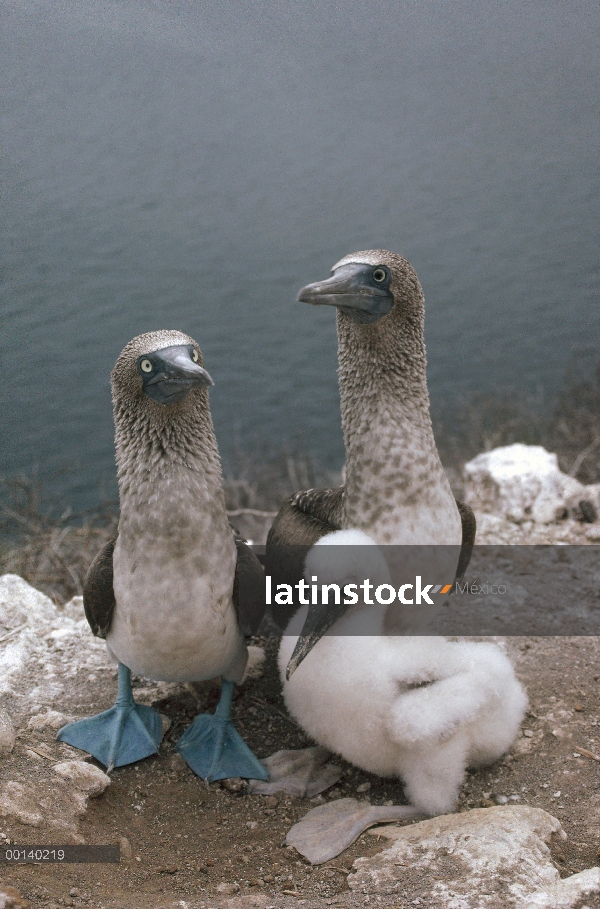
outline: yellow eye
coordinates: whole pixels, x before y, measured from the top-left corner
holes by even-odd
[[[192,354],[192,359],[194,363],[198,363],[199,359],[199,355],[196,349],[193,349]]]
[[[382,268],[376,268],[373,273],[373,279],[379,283],[384,282],[387,276],[386,271]]]
[[[151,361],[148,359],[143,359],[140,363],[140,367],[143,373],[148,373],[152,372],[153,367]]]

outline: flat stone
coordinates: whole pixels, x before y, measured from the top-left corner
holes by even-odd
[[[299,798],[312,798],[337,783],[342,776],[342,772],[339,766],[328,762],[331,753],[320,745],[309,748],[297,750],[281,750],[261,761],[269,773],[269,781],[250,780],[247,793],[252,794],[274,795],[280,791]]]
[[[558,883],[559,875],[551,860],[548,844],[553,837],[566,838],[559,821],[543,810],[524,806],[503,806],[432,818],[402,829],[392,846],[375,857],[356,859],[348,881],[351,890],[366,894],[383,894],[400,899],[403,905],[409,905],[412,899],[419,898],[429,907],[458,907],[468,909],[523,909],[523,900]]]
[[[10,715],[8,713],[5,709],[0,709],[0,756],[8,754],[12,752],[15,744],[15,732]]]
[[[54,772],[71,783],[91,798],[98,797],[110,786],[110,777],[95,765],[79,760],[59,762],[53,768]]]
[[[76,718],[64,714],[54,710],[49,709],[44,713],[38,714],[30,718],[28,722],[28,727],[32,729],[39,729],[47,727],[57,730],[61,728],[68,723],[73,721]]]
[[[594,867],[572,875],[548,887],[529,896],[523,904],[522,909],[591,909],[599,904],[600,886],[600,868]]]

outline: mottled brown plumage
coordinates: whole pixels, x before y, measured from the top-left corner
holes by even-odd
[[[267,543],[266,571],[276,583],[294,583],[303,576],[303,556],[320,537],[336,529],[361,529],[378,543],[400,545],[463,545],[458,571],[464,573],[474,541],[475,519],[469,507],[455,502],[435,444],[430,415],[424,336],[424,296],[416,272],[404,257],[384,250],[367,250],[346,256],[333,267],[334,278],[306,287],[298,297],[312,303],[326,302],[337,306],[339,378],[342,424],[346,453],[346,484],[337,490],[314,490],[297,494],[285,502],[274,522]],[[387,269],[393,304],[390,311],[370,322],[358,321],[343,304],[343,296],[333,284],[338,269],[360,264]],[[292,544],[294,551],[284,552]]]
[[[106,638],[109,649],[119,661],[148,677],[178,679],[207,678],[227,671],[234,680],[242,673],[246,653],[240,635],[256,632],[264,610],[264,576],[257,558],[227,521],[219,455],[211,418],[207,387],[194,387],[181,402],[163,405],[145,394],[138,358],[179,345],[192,345],[197,366],[203,366],[201,351],[193,340],[180,332],[158,331],[137,337],[124,348],[112,372],[116,454],[121,512],[117,538],[105,546],[90,567],[84,586],[84,608],[93,633]],[[212,659],[210,635],[216,635]]]

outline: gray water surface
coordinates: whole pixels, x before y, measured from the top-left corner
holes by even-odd
[[[210,399],[220,447],[226,459],[237,449],[277,452],[285,443],[309,450],[322,465],[337,469],[343,461],[337,385],[334,312],[293,302],[301,285],[326,276],[336,260],[350,251],[378,246],[404,253],[418,270],[426,294],[429,382],[434,403],[449,407],[464,394],[508,386],[554,394],[570,361],[594,362],[599,341],[598,268],[600,5],[559,2],[429,2],[236,0],[203,5],[179,0],[147,2],[12,0],[2,7],[0,30],[4,151],[2,167],[2,435],[0,471],[11,474],[37,466],[51,493],[77,508],[95,503],[101,483],[111,491],[114,475],[109,373],[120,350],[132,336],[156,328],[181,328],[199,341],[215,385]]]

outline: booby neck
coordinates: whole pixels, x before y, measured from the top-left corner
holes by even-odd
[[[424,297],[416,273],[404,259],[395,256],[392,283],[394,305],[390,312],[371,324],[359,324],[341,309],[337,311],[339,374],[342,423],[346,453],[346,475],[342,527],[359,529],[369,534],[379,543],[411,544],[442,543],[457,544],[461,539],[460,519],[452,492],[437,451],[431,422],[426,373],[426,356],[424,338]],[[338,263],[379,261],[380,254],[359,253]]]
[[[120,373],[117,362],[112,378],[117,474],[120,498],[120,534],[132,519],[139,534],[143,522],[153,521],[143,529],[143,534],[178,536],[190,546],[199,546],[198,533],[233,543],[227,519],[220,459],[210,411],[207,388],[194,388],[182,402],[166,405],[151,400],[139,387],[133,388],[126,374]]]

